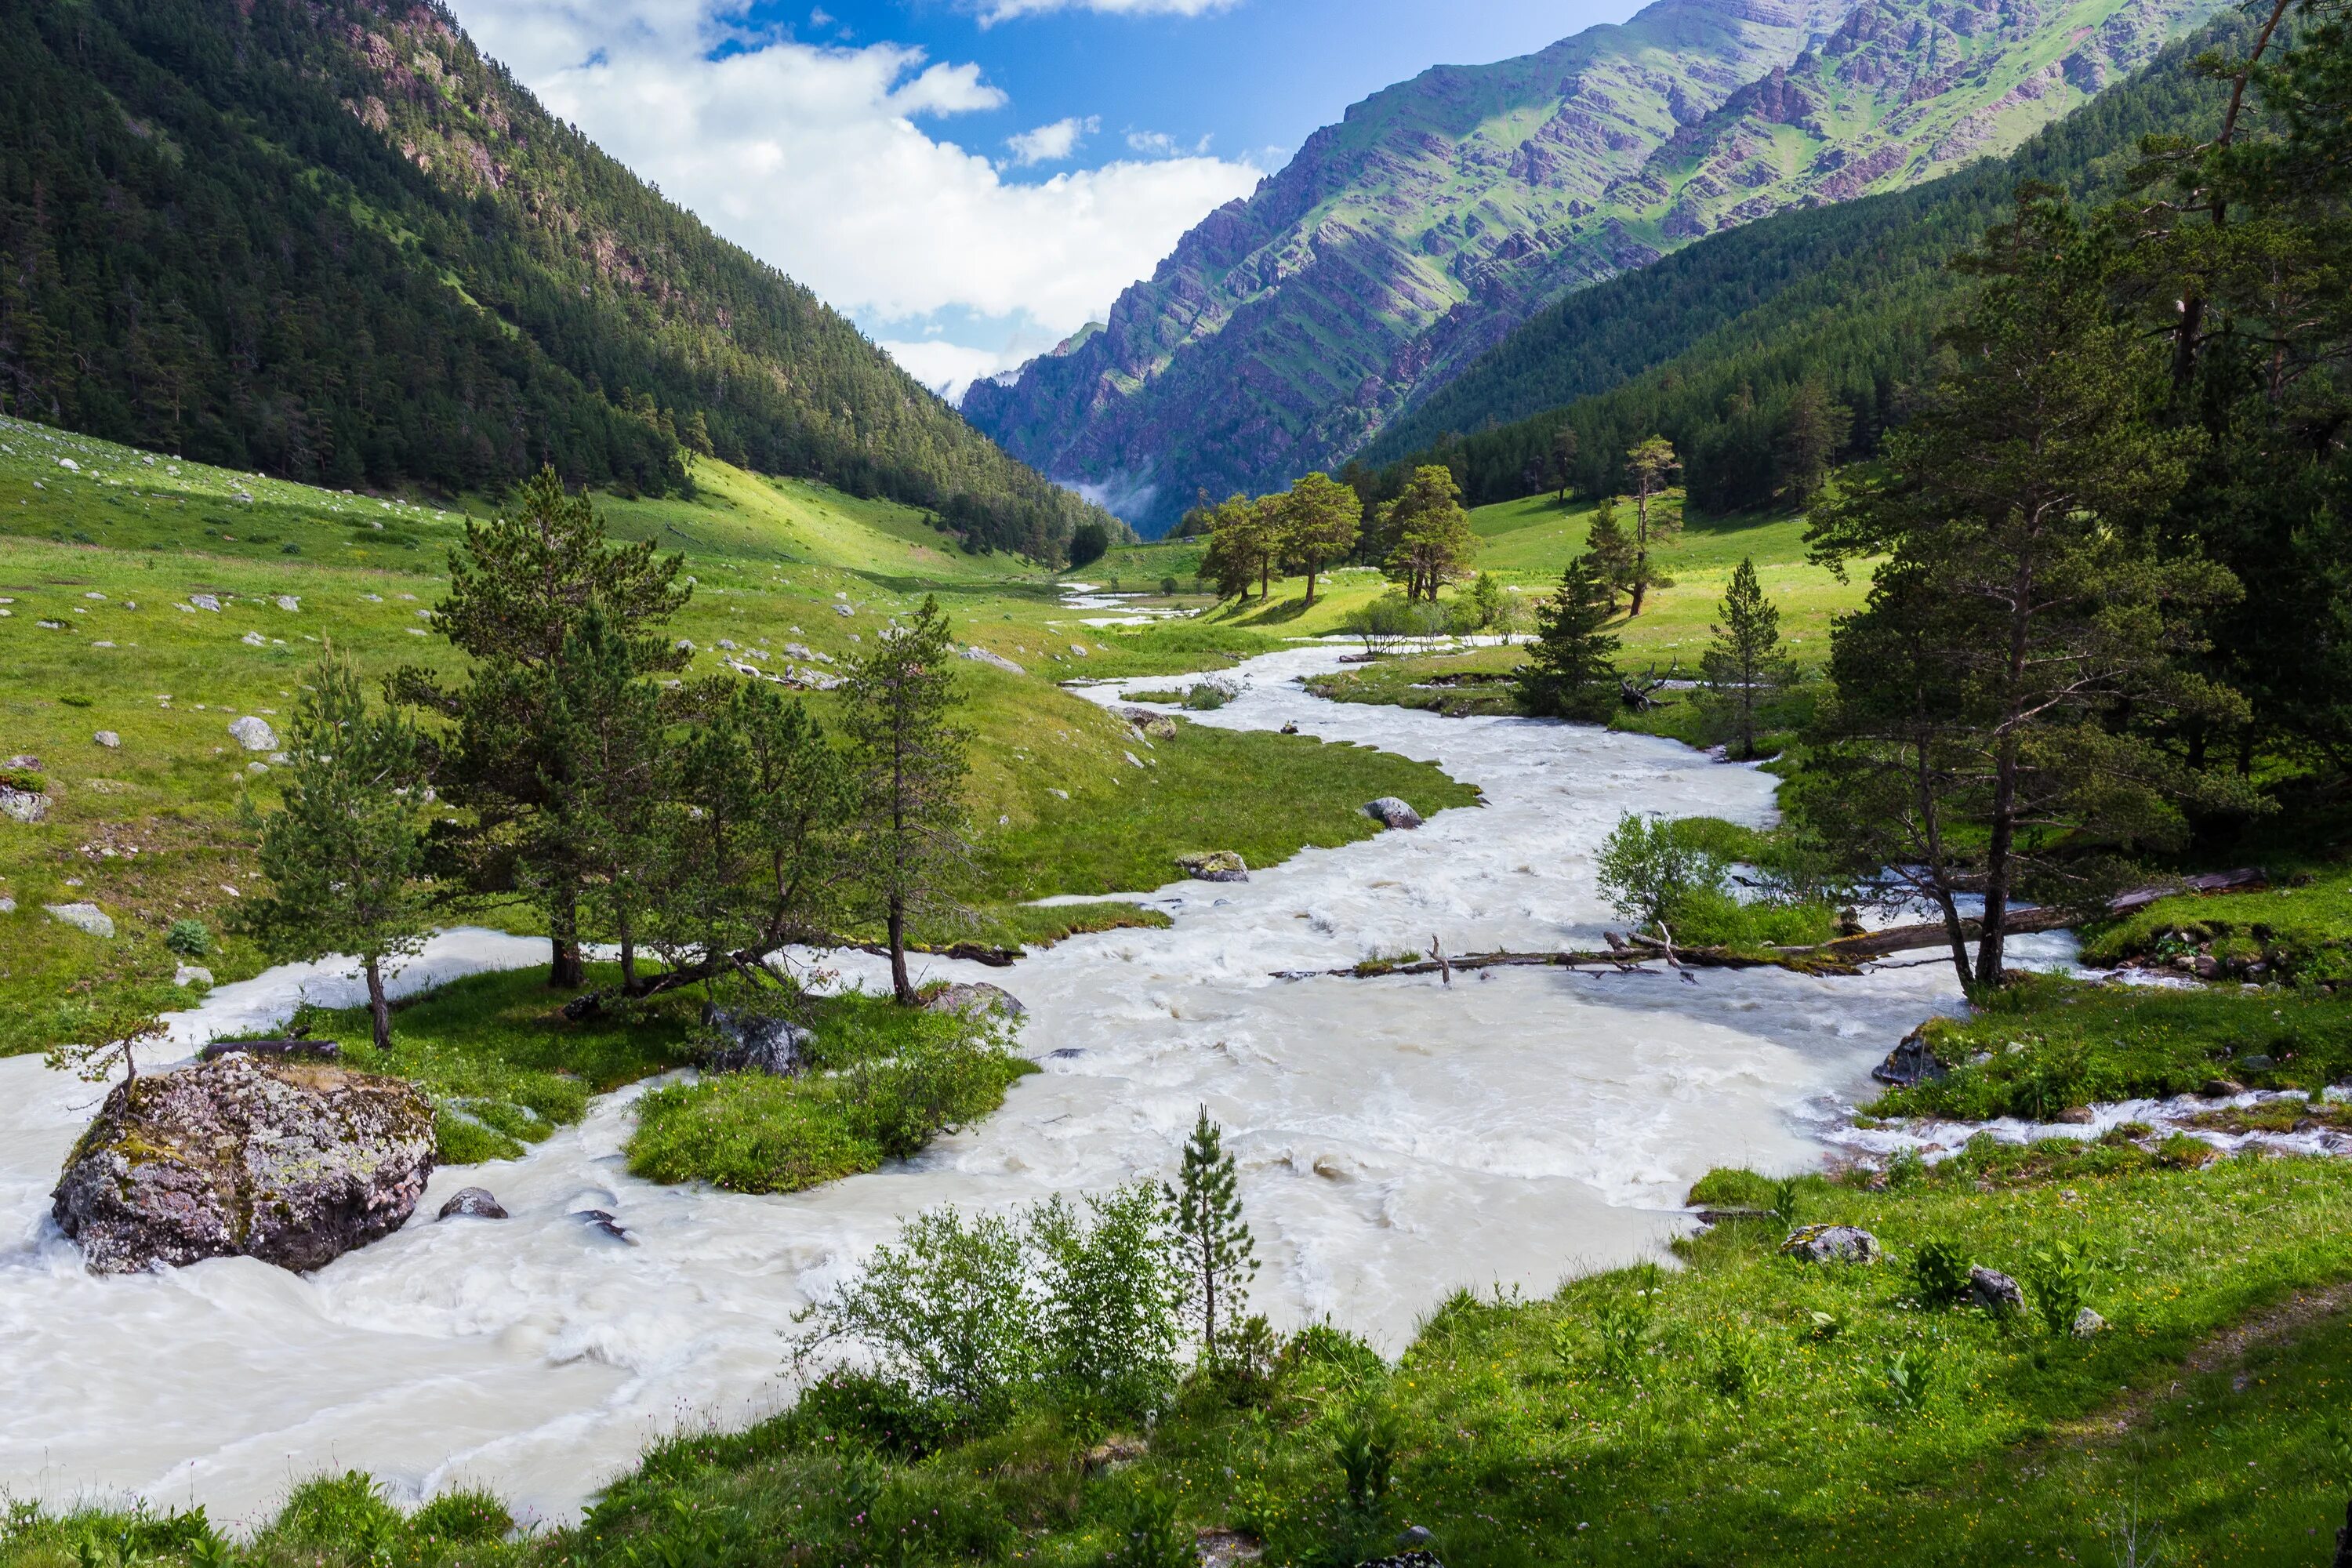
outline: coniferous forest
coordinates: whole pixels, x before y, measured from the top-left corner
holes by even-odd
[[[0,14],[11,45],[0,60],[0,411],[199,460],[334,488],[422,485],[444,493],[503,488],[549,462],[570,480],[658,494],[688,486],[682,451],[931,509],[970,542],[1055,560],[1093,509],[1001,453],[806,289],[716,236],[544,110],[434,5],[359,0],[305,5],[280,0],[107,0],[74,6],[7,0]]]

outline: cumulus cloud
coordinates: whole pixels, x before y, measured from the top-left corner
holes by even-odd
[[[976,382],[1015,369],[1034,353],[964,346],[936,339],[910,342],[884,339],[878,344],[915,379],[950,403],[959,405],[967,390]]]
[[[1043,163],[1061,162],[1069,158],[1076,149],[1084,136],[1100,131],[1098,117],[1071,117],[1014,135],[1006,141],[1015,164],[1025,167]]]
[[[1192,223],[1255,184],[1256,169],[1205,155],[1123,161],[1027,184],[1004,179],[995,163],[941,138],[940,121],[1007,101],[974,65],[930,60],[921,50],[881,42],[856,48],[812,45],[742,25],[733,0],[456,0],[459,20],[560,114],[728,237],[803,281],[835,306],[870,319],[901,321],[956,308],[995,318],[1024,315],[1057,335],[1076,330],[1157,263]]]

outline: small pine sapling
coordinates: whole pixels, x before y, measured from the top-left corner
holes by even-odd
[[[1254,1238],[1244,1218],[1236,1189],[1235,1159],[1223,1146],[1221,1126],[1210,1120],[1203,1106],[1183,1152],[1179,1187],[1162,1189],[1171,1207],[1192,1304],[1198,1312],[1205,1363],[1213,1367],[1224,1364],[1220,1327],[1240,1321],[1246,1303],[1248,1283],[1257,1271]]]

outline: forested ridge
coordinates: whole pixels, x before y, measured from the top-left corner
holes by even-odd
[[[548,112],[434,5],[398,0],[95,0],[78,5],[0,0],[10,47],[0,58],[0,410],[115,440],[331,487],[425,485],[445,492],[502,487],[548,461],[569,479],[656,492],[685,488],[692,451],[934,509],[971,542],[1054,559],[1093,509],[1001,453],[805,289],[721,239]]]
[[[2101,200],[2121,187],[2148,134],[2202,136],[2218,119],[2228,89],[2193,70],[2200,51],[2242,42],[2248,25],[2232,12],[2003,158],[1987,160],[1916,188],[1768,218],[1717,236],[1561,300],[1492,351],[1365,451],[1363,465],[1391,469],[1391,488],[1423,462],[1448,465],[1473,506],[1534,493],[1560,481],[1556,454],[1563,424],[1577,437],[1565,481],[1590,494],[1612,489],[1622,453],[1645,434],[1664,433],[1684,455],[1691,500],[1708,511],[1765,505],[1788,488],[1793,424],[1834,411],[1832,458],[1867,456],[1937,372],[1936,333],[1963,281],[1946,264],[2001,216],[2021,184],[2043,182],[2083,200]]]

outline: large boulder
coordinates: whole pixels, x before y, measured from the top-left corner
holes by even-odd
[[[248,1256],[291,1270],[310,1271],[399,1227],[411,1216],[436,1164],[432,1103],[411,1083],[323,1065],[268,1062],[237,1053],[174,1071],[139,1077],[116,1087],[69,1155],[54,1199],[54,1216],[97,1273],[120,1273],[225,1256]]]
[[[1409,804],[1398,797],[1380,797],[1363,806],[1364,813],[1386,827],[1393,829],[1413,829],[1423,825],[1423,818]]]
[[[2023,1311],[2025,1304],[2023,1291],[2016,1279],[2003,1273],[1980,1266],[1971,1267],[1969,1277],[1969,1293],[1973,1303],[1997,1317]]]
[[[228,731],[245,751],[257,752],[271,752],[278,749],[279,742],[275,731],[266,720],[250,715],[238,718],[227,726]]]
[[[38,824],[46,818],[51,802],[48,794],[18,789],[8,784],[0,784],[0,815],[26,825]]]
[[[758,1072],[778,1077],[795,1076],[805,1065],[801,1053],[806,1032],[781,1016],[707,1006],[704,1022],[720,1042],[707,1057],[705,1066],[716,1072]]]
[[[44,905],[45,910],[52,919],[103,940],[111,940],[117,931],[112,918],[96,904],[88,902]]]

